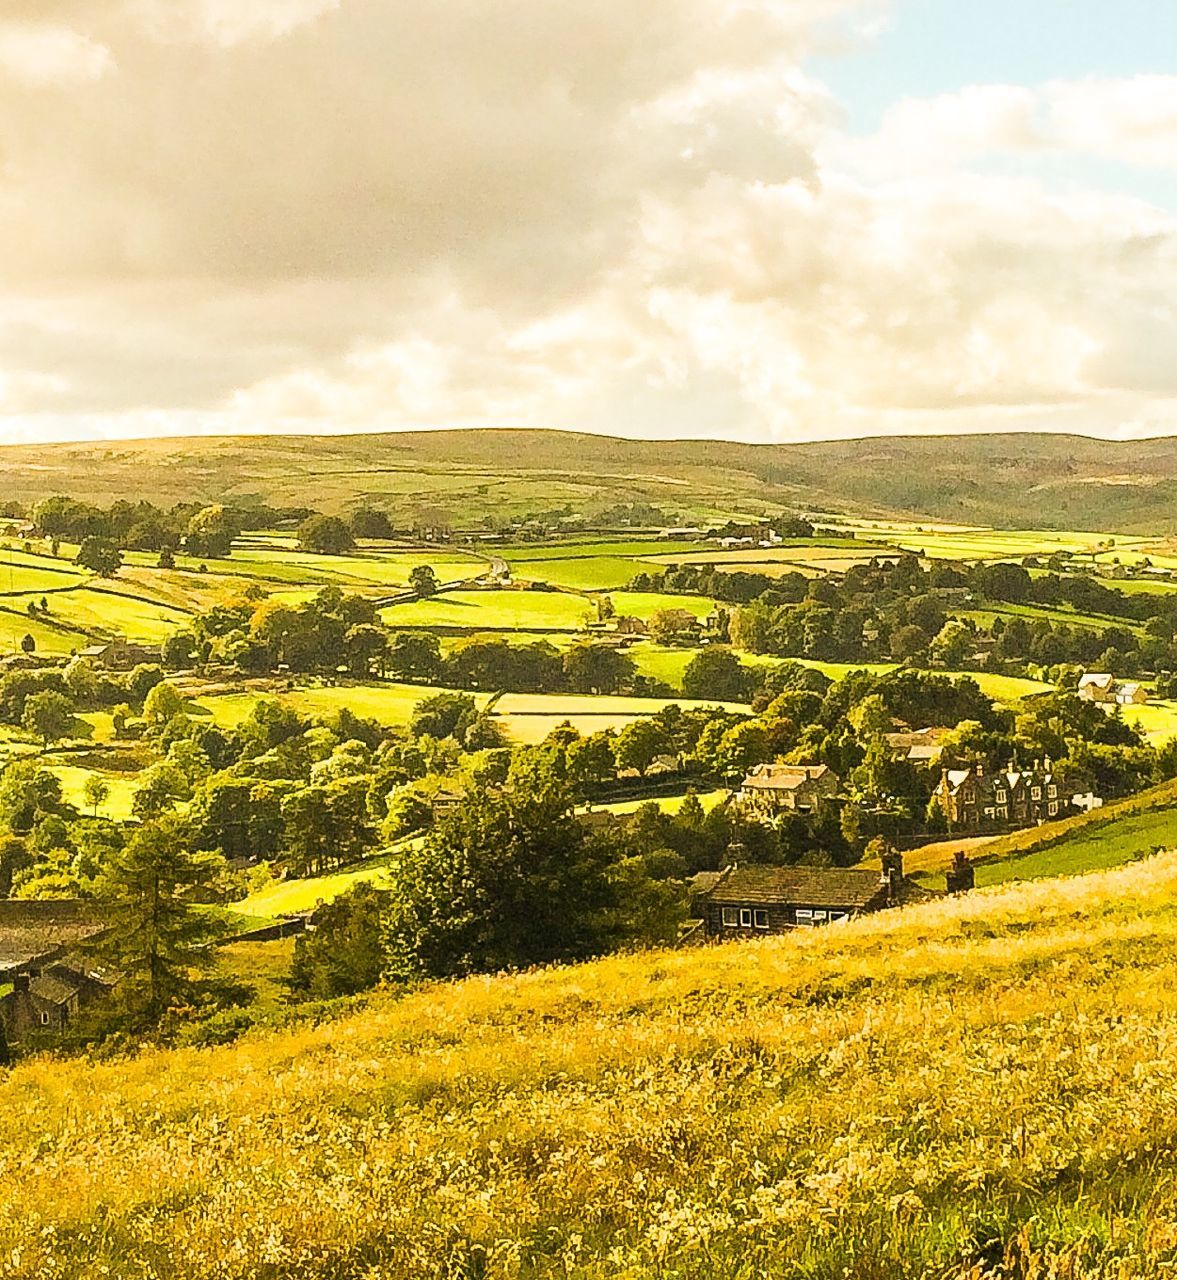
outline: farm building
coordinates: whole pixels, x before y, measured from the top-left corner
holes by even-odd
[[[130,642],[123,637],[115,637],[109,641],[89,646],[78,652],[77,656],[88,659],[103,667],[111,670],[128,671],[141,664],[158,662],[160,658],[159,648]]]
[[[108,926],[89,902],[69,900],[4,900],[0,902],[0,978],[11,982],[11,989],[0,1000],[0,1017],[7,1037],[14,1042],[34,1030],[58,1031],[64,1028],[79,1008],[112,987],[114,978],[81,962],[65,958],[68,952],[99,937]]]
[[[927,728],[915,731],[893,732],[884,734],[884,739],[894,758],[918,764],[930,764],[937,760],[941,753],[940,741],[950,731],[942,728]]]
[[[990,775],[979,764],[967,769],[943,769],[934,795],[951,829],[976,830],[1027,826],[1059,817],[1065,804],[1060,791],[1060,782],[1048,761],[1043,765],[1037,762],[1031,770],[1018,770],[1012,765],[1006,770]]]
[[[1080,678],[1077,695],[1084,700],[1106,705],[1145,705],[1148,701],[1148,692],[1139,683],[1118,681],[1111,673],[1087,673]]]
[[[778,933],[834,923],[868,913],[938,896],[904,877],[901,854],[888,856],[883,873],[865,869],[757,866],[733,866],[719,873],[704,874],[692,881],[695,892],[693,913],[701,919],[706,937],[719,940]]]
[[[737,798],[751,815],[770,820],[786,812],[811,812],[823,800],[831,798],[839,792],[842,783],[837,774],[823,764],[799,765],[764,763],[753,767],[743,780]]]

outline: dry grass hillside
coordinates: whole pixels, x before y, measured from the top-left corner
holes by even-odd
[[[18,1277],[374,1280],[378,1277],[854,1277],[1135,1277],[1168,1275],[1177,1264],[1177,854],[1112,872],[988,891],[805,936],[719,948],[648,954],[381,996],[340,1019],[203,1050],[149,1051],[123,1062],[28,1061],[0,1082],[0,1274]]]
[[[1140,532],[1151,536],[1176,533],[1177,455],[1170,440],[1114,442],[1071,436],[1026,434],[891,438],[783,445],[691,440],[628,440],[558,431],[456,430],[322,437],[253,437],[88,443],[0,448],[0,499],[28,502],[59,492],[106,504],[132,493],[157,502],[261,500],[342,509],[370,500],[403,515],[433,504],[458,521],[564,508],[591,513],[620,502],[653,502],[691,519],[796,507],[884,515],[906,515],[1005,528],[1022,526],[1031,512],[1037,528]]]

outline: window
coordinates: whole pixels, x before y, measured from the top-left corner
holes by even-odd
[[[986,807],[984,811],[985,817],[990,818],[994,818],[996,810],[992,807]]]
[[[740,911],[740,927],[745,928],[752,928],[752,909],[742,908]]]
[[[769,917],[768,910],[758,909],[754,911],[754,927],[758,929],[767,930],[769,927]]]
[[[995,799],[998,805],[1002,805],[1006,803],[1008,798],[1007,792],[1004,790],[998,790],[995,794]]]
[[[1041,787],[1031,787],[1031,798],[1034,800],[1040,800],[1042,797],[1042,792]]]
[[[823,910],[813,910],[813,918],[815,922],[824,922],[827,918],[827,912]]]
[[[1049,815],[1053,816],[1057,814],[1059,810],[1059,805],[1057,801],[1051,801],[1048,806],[1048,811]]]
[[[50,1014],[46,1011],[42,1011],[40,1014],[40,1020],[41,1024],[46,1026],[50,1024]]]
[[[1056,785],[1050,785],[1048,788],[1048,796],[1053,799],[1057,796],[1058,790]]]
[[[808,925],[812,923],[812,912],[807,909],[797,909],[795,912],[795,920],[798,925]]]
[[[848,913],[843,911],[830,911],[829,916],[830,922],[836,922],[848,919]]]
[[[724,927],[738,927],[739,919],[738,909],[733,907],[724,907],[722,910],[722,923]]]

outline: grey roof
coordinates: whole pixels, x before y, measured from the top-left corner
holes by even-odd
[[[43,975],[33,979],[30,983],[30,993],[41,1000],[54,1005],[63,1005],[68,1003],[77,995],[78,987],[58,977]]]
[[[93,903],[81,900],[11,900],[0,900],[0,970],[19,968],[36,960],[50,958],[65,948],[75,946],[104,932],[107,925]]]
[[[713,902],[722,904],[763,903],[767,905],[792,904],[806,906],[864,909],[886,892],[879,872],[863,869],[759,866],[748,865],[731,869],[704,896]]]

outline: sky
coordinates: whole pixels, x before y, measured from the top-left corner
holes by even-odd
[[[4,0],[0,8],[0,441],[497,426],[553,427],[634,436],[786,441],[909,433],[1048,430],[1126,438],[1177,433],[1177,5],[1167,0],[469,0]]]

